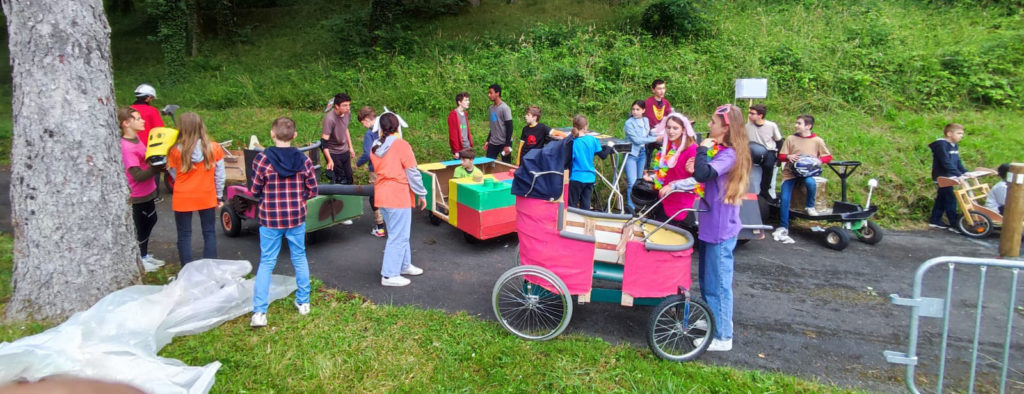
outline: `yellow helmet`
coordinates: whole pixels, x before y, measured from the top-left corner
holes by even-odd
[[[157,127],[150,130],[145,158],[150,165],[161,165],[166,164],[166,157],[170,149],[174,146],[177,141],[179,133],[177,129],[166,127]]]

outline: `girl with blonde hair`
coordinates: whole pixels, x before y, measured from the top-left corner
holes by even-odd
[[[182,115],[179,120],[179,138],[177,143],[168,154],[168,171],[175,180],[172,203],[178,235],[177,246],[182,266],[192,261],[191,238],[193,213],[199,213],[204,244],[203,258],[217,258],[215,226],[216,208],[222,206],[225,175],[223,159],[226,155],[221,147],[208,136],[206,128],[198,114],[189,112]]]
[[[733,251],[736,245],[738,235],[742,227],[739,214],[742,197],[747,193],[751,160],[745,128],[743,111],[734,105],[726,104],[717,108],[709,124],[709,137],[702,141],[696,152],[693,175],[697,181],[704,183],[704,197],[707,203],[707,209],[698,213],[699,229],[697,245],[699,256],[699,280],[702,296],[714,315],[716,331],[708,351],[728,351],[732,349],[733,327],[732,317],[733,305],[732,283],[734,268]]]

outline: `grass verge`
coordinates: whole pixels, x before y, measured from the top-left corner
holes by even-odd
[[[223,363],[212,392],[291,392],[472,391],[551,392],[602,391],[727,392],[837,392],[841,389],[777,373],[709,366],[699,362],[680,364],[660,361],[647,350],[623,345],[613,346],[599,339],[570,334],[548,342],[529,342],[518,339],[491,322],[461,313],[452,315],[443,311],[375,304],[359,296],[325,288],[315,279],[311,314],[302,317],[292,308],[293,295],[270,305],[268,328],[250,329],[247,314],[201,334],[177,338],[160,352],[160,356],[178,359],[190,365],[202,365],[217,361]],[[0,323],[0,343],[41,332],[55,324],[42,322]],[[8,299],[12,237],[3,234],[0,239],[0,300]],[[145,277],[148,284],[164,283],[177,268],[166,267]]]

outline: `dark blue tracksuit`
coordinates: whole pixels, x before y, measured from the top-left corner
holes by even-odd
[[[939,176],[950,177],[959,176],[967,172],[960,158],[958,144],[953,144],[945,139],[939,139],[928,145],[932,152],[933,159],[931,176],[934,182]],[[956,214],[957,204],[953,187],[939,187],[930,218],[930,224],[945,225],[942,221],[942,215],[946,215],[949,225],[954,228],[957,224]]]

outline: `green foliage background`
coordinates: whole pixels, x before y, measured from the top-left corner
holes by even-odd
[[[129,104],[134,86],[147,81],[157,85],[158,105],[174,103],[203,115],[216,139],[248,140],[248,134],[266,135],[271,119],[284,115],[296,117],[304,139],[314,140],[325,101],[342,90],[354,96],[354,106],[385,106],[403,115],[413,127],[409,135],[421,163],[447,158],[445,119],[457,91],[471,92],[470,122],[478,142],[486,134],[486,86],[501,83],[519,128],[524,107],[537,104],[545,110],[541,122],[564,127],[576,112],[589,116],[593,130],[619,135],[631,101],[650,95],[647,85],[655,78],[668,80],[668,99],[703,129],[713,108],[732,99],[735,78],[760,77],[769,79],[768,117],[790,134],[795,116],[807,112],[819,119],[815,129],[826,141],[838,160],[863,160],[864,167],[851,180],[851,198],[863,202],[868,177],[877,177],[882,185],[872,199],[880,205],[879,219],[888,227],[914,227],[929,212],[934,190],[928,177],[930,158],[926,145],[939,136],[945,123],[958,122],[968,126],[962,150],[967,167],[995,167],[1002,162],[1019,160],[1024,136],[1019,125],[1024,94],[1024,34],[1020,1],[869,1],[694,2],[707,26],[701,35],[654,37],[641,28],[644,13],[653,2],[639,0],[483,1],[479,7],[463,6],[459,14],[402,14],[391,29],[381,32],[376,47],[368,46],[370,0],[342,1],[277,2],[235,9],[235,33],[201,39],[200,54],[178,67],[167,67],[152,39],[151,17],[141,12],[111,15],[116,87],[120,104]],[[838,199],[838,180],[832,176],[828,194]],[[9,135],[9,122],[3,122],[0,136]],[[0,93],[11,94],[7,84]]]

